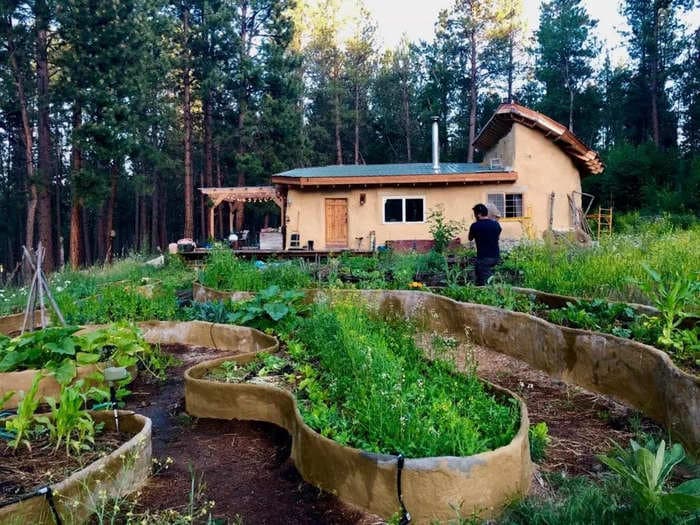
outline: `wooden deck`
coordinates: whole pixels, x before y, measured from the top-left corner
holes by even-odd
[[[303,259],[311,261],[324,260],[330,257],[337,257],[344,253],[349,253],[354,256],[372,256],[375,252],[368,250],[357,250],[345,249],[323,250],[263,250],[252,248],[245,248],[243,249],[231,249],[232,253],[237,257],[247,259],[254,259],[265,260],[269,259],[282,260]],[[191,252],[185,252],[177,254],[187,263],[196,265],[200,264],[204,261],[211,250],[206,248],[197,248]]]

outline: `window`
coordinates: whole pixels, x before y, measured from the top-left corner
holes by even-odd
[[[384,223],[409,223],[424,222],[424,197],[412,198],[396,197],[398,198],[386,198],[384,201]]]
[[[522,194],[495,193],[497,194],[487,194],[487,201],[495,205],[500,212],[502,217],[507,218],[523,217],[523,207],[522,202],[523,198]]]

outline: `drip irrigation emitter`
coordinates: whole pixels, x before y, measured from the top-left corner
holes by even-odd
[[[402,472],[404,465],[405,459],[402,454],[397,454],[397,491],[398,499],[401,509],[401,517],[399,521],[399,525],[408,525],[411,521],[411,515],[407,510],[403,501],[402,492]]]
[[[2,503],[0,507],[4,507],[30,499],[41,496],[45,496],[55,521],[56,525],[62,525],[62,521],[55,504],[51,487],[47,485],[39,488],[32,492],[23,494]]]
[[[116,386],[118,382],[128,378],[129,374],[125,367],[106,367],[103,373],[105,380],[109,385],[110,393],[110,403],[112,407],[115,421],[115,427],[118,434],[120,432],[119,425],[119,415],[116,394]]]

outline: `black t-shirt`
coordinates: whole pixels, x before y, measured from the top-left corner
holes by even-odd
[[[471,224],[468,235],[468,240],[475,240],[477,249],[477,258],[500,258],[499,243],[499,239],[501,231],[501,226],[497,221],[489,219],[480,219]]]

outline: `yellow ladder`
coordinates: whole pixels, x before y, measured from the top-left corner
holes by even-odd
[[[605,208],[599,207],[598,213],[591,214],[587,215],[587,217],[595,220],[597,224],[597,238],[600,240],[601,234],[605,233],[609,235],[613,234],[612,233],[613,215],[613,207]]]

